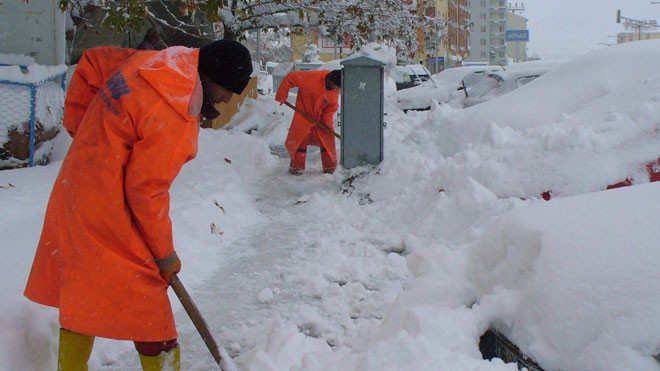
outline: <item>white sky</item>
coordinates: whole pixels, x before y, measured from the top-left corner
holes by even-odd
[[[545,59],[558,59],[571,58],[606,46],[606,44],[616,43],[616,37],[611,37],[624,30],[623,26],[616,23],[616,10],[621,8],[622,16],[634,19],[660,19],[660,4],[652,5],[650,0],[523,0],[526,10],[522,15],[528,19],[528,28],[530,32],[530,41],[528,45],[528,52],[530,56],[534,53]],[[509,3],[516,4],[515,0],[508,0]]]

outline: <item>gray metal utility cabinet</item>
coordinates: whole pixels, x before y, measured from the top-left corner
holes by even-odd
[[[384,71],[384,63],[368,57],[359,57],[342,62],[341,127],[341,166],[347,169],[362,165],[368,164],[377,165],[383,160],[383,135],[384,91],[383,83]]]

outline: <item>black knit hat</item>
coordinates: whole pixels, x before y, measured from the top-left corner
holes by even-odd
[[[333,70],[327,75],[330,80],[339,87],[341,87],[341,70]]]
[[[250,54],[247,48],[237,41],[229,40],[217,40],[200,48],[199,57],[198,71],[206,76],[215,83],[237,94],[241,94],[249,82],[251,73],[253,69]]]

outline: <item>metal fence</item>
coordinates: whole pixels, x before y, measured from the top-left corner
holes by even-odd
[[[53,82],[59,81],[59,87],[62,91],[62,97],[66,90],[65,86],[66,82],[66,72],[62,72],[46,76],[38,82],[26,82],[7,80],[0,80],[0,119],[2,119],[7,127],[15,127],[20,128],[23,123],[29,120],[29,149],[28,166],[34,166],[35,158],[35,145],[37,116],[58,115],[62,111],[54,112],[50,112],[50,105],[46,104],[49,99],[58,94],[53,94],[52,88]],[[22,72],[28,72],[28,66],[19,66]],[[63,104],[63,99],[62,102],[50,102],[56,105]],[[59,121],[61,117],[51,118]],[[0,66],[12,66],[5,64],[0,64]]]

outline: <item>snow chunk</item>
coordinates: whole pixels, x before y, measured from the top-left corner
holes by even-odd
[[[257,295],[257,299],[260,303],[264,304],[269,302],[272,301],[273,297],[274,297],[273,292],[272,290],[268,288],[263,288]]]

